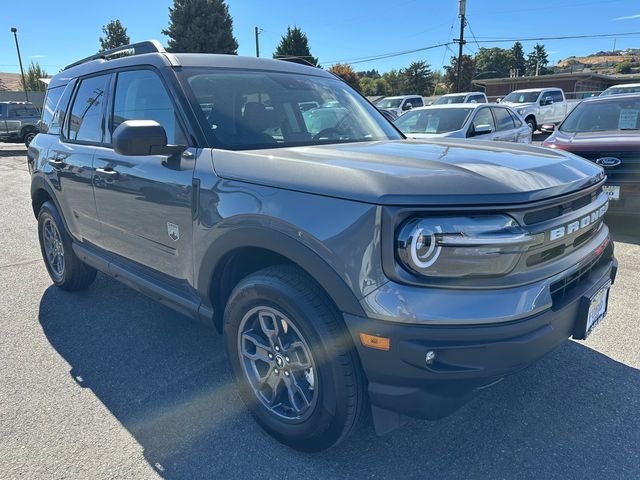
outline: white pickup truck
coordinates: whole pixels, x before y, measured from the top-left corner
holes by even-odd
[[[534,132],[544,124],[558,124],[563,121],[566,116],[578,102],[568,102],[565,97],[563,90],[556,88],[538,88],[536,89],[527,89],[514,91],[502,99],[502,103],[511,107],[519,113]]]

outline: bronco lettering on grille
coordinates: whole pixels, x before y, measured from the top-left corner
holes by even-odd
[[[557,240],[565,236],[579,231],[587,227],[603,217],[608,208],[608,203],[606,203],[601,207],[588,215],[565,225],[553,229],[549,231],[549,240],[552,241]]]

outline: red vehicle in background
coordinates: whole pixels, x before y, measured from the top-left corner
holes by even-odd
[[[595,97],[584,100],[572,111],[556,130],[551,126],[545,126],[555,132],[543,142],[544,146],[568,151],[594,162],[604,168],[607,175],[607,181],[604,188],[610,196],[609,215],[633,215],[640,216],[640,94]]]

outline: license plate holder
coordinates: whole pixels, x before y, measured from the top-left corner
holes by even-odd
[[[585,340],[602,321],[605,318],[607,311],[610,287],[612,282],[609,280],[601,285],[590,295],[585,295],[582,299],[576,324],[574,329],[573,338],[579,340]]]
[[[603,185],[603,191],[609,196],[609,200],[619,200],[620,198],[620,186],[605,185],[604,187]]]

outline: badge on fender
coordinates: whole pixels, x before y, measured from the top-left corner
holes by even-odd
[[[174,241],[178,241],[180,237],[179,226],[175,224],[168,222],[167,223],[167,229],[169,237]]]

